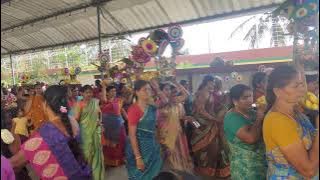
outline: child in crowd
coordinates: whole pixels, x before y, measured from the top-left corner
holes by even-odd
[[[15,118],[13,118],[12,131],[14,134],[19,135],[21,142],[22,143],[23,143],[27,140],[29,136],[28,127],[28,118],[26,117],[24,117],[24,111],[21,107],[20,109],[18,109],[17,117]]]

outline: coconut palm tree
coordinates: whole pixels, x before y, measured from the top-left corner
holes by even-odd
[[[249,42],[249,47],[252,48],[258,48],[262,40],[266,35],[270,35],[271,36],[270,43],[270,47],[274,46],[275,47],[284,46],[287,44],[288,38],[293,38],[285,35],[288,35],[287,26],[289,22],[286,18],[278,16],[273,18],[272,13],[267,12],[261,15],[257,15],[250,17],[238,26],[231,34],[229,38],[233,38],[234,36],[238,34],[243,33],[243,29],[247,28],[249,29],[245,34],[243,38],[243,40]]]

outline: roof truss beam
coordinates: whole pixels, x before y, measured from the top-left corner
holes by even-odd
[[[93,6],[97,6],[99,4],[103,4],[111,1],[113,0],[93,0],[89,3],[85,3],[68,9],[64,9],[60,11],[55,12],[51,14],[37,18],[29,20],[19,24],[2,29],[1,28],[1,32],[9,31],[14,29],[17,28],[22,28],[20,27],[31,25],[38,22],[47,20],[48,19],[61,15],[71,13],[79,10],[88,8]],[[9,0],[1,0],[1,5],[3,2],[4,1],[11,1]]]
[[[196,23],[207,22],[227,18],[237,17],[241,15],[248,15],[256,13],[265,12],[271,10],[272,10],[277,7],[278,7],[279,4],[274,4],[270,5],[249,9],[243,10],[228,13],[215,15],[206,17],[202,17],[202,18],[178,22],[176,23],[183,25],[190,25]],[[53,45],[37,47],[28,49],[23,49],[10,52],[13,54],[25,53],[31,51],[33,52],[37,50],[42,50],[66,46],[74,44],[87,42],[94,41],[98,39],[98,37],[94,37],[92,38],[91,38],[75,41],[66,42]],[[159,28],[164,28],[170,26],[170,24],[165,24],[158,26],[154,26],[141,29],[131,30],[129,30],[112,34],[103,34],[102,33],[101,38],[109,38],[131,34],[147,31]],[[10,53],[5,53],[1,55],[7,55]]]
[[[1,0],[1,4],[3,4],[11,1],[12,0]]]

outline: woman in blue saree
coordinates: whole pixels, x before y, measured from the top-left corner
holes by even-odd
[[[128,172],[129,180],[150,180],[159,174],[162,167],[162,161],[160,153],[160,146],[156,139],[155,133],[156,131],[156,114],[157,108],[150,103],[151,95],[151,90],[150,86],[148,82],[141,80],[135,82],[134,88],[137,98],[137,102],[130,107],[128,111],[129,134],[129,138],[127,141],[125,150],[127,163],[126,164]],[[154,89],[159,91],[157,86],[155,86]]]

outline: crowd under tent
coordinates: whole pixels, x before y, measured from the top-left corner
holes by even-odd
[[[98,52],[102,53],[102,47],[101,43],[102,39],[121,38],[135,33],[148,31],[159,28],[166,27],[173,24],[188,25],[212,21],[270,11],[274,9],[284,2],[284,0],[49,0],[1,0],[1,57],[9,57],[12,65],[12,56],[22,54],[55,49],[83,43],[98,42],[100,46]],[[12,77],[15,74],[12,66]]]

